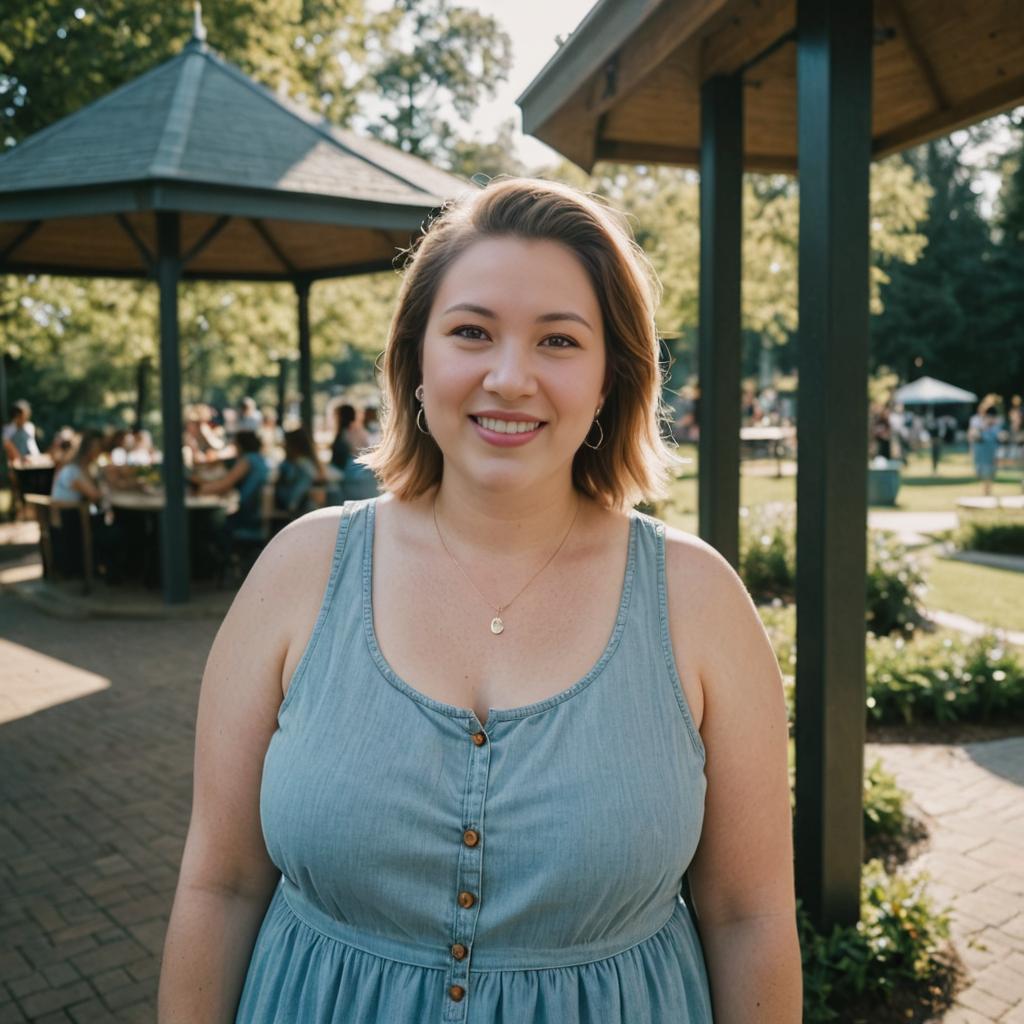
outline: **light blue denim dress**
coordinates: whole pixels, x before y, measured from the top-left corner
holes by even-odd
[[[325,596],[312,634],[281,708],[264,762],[260,806],[266,848],[282,874],[255,943],[236,1017],[238,1024],[704,1024],[712,1021],[707,971],[693,917],[679,890],[701,834],[705,795],[704,750],[675,671],[666,614],[664,523],[632,510],[628,557],[616,623],[601,658],[581,680],[548,699],[522,707],[492,709],[483,725],[473,711],[433,700],[396,675],[378,647],[372,615],[371,589],[376,498],[345,504]]]

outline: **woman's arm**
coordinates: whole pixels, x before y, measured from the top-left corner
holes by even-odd
[[[255,939],[279,874],[266,852],[259,815],[259,795],[264,755],[274,730],[285,687],[308,641],[326,585],[339,509],[289,525],[268,545],[238,593],[214,641],[204,673],[197,716],[192,814],[164,950],[158,1002],[158,1024],[228,1024],[233,1021]]]
[[[788,727],[781,673],[764,628],[743,583],[725,559],[704,542],[670,529],[666,557],[672,635],[685,636],[704,691],[701,733],[706,752],[707,795],[701,839],[688,875],[709,975],[716,1024],[800,1024],[802,1007],[801,959],[796,927],[791,815],[787,760]]]
[[[226,493],[233,489],[248,473],[250,466],[246,456],[241,455],[229,471],[222,476],[215,479],[202,481],[197,489],[200,494],[206,494],[217,495]]]
[[[92,502],[99,502],[102,498],[102,493],[99,488],[93,481],[85,469],[81,469],[72,482],[71,487],[78,492],[86,499]]]

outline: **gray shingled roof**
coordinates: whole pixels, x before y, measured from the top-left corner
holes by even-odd
[[[39,269],[124,274],[147,272],[137,241],[156,244],[149,210],[181,210],[184,249],[223,216],[231,216],[185,276],[284,277],[382,263],[407,243],[433,209],[473,185],[393,147],[338,128],[252,81],[195,37],[180,54],[26,140],[0,158],[0,272]]]
[[[337,129],[261,86],[195,39],[181,53],[97,101],[37,133],[0,158],[0,193],[112,183],[166,179],[333,196],[379,202],[431,205],[467,186],[464,181],[391,147]]]

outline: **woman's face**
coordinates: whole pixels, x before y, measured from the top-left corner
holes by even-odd
[[[503,237],[482,240],[469,247],[446,271],[433,303],[423,339],[422,368],[426,425],[444,454],[446,474],[453,470],[487,489],[516,490],[571,474],[572,459],[590,430],[601,402],[606,360],[601,310],[589,277],[571,250],[557,242]],[[535,425],[522,434],[506,432],[516,416]]]

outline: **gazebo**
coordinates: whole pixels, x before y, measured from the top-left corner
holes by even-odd
[[[394,148],[337,128],[257,84],[209,48],[197,7],[193,37],[179,55],[27,139],[0,158],[0,273],[153,278],[160,288],[160,359],[166,505],[161,520],[163,593],[168,604],[188,600],[187,526],[181,446],[182,425],[177,283],[197,279],[292,282],[296,292],[300,387],[304,424],[312,428],[312,367],[309,320],[309,290],[317,280],[393,269],[393,260],[445,200],[474,186]]]
[[[664,0],[600,0],[520,97],[524,128],[587,170],[600,160],[700,166],[701,228],[699,364],[702,411],[699,469],[699,534],[737,564],[739,503],[741,190],[743,170],[797,172],[800,182],[798,367],[800,387],[797,559],[797,766],[796,873],[799,896],[818,926],[858,920],[862,834],[861,815],[864,729],[869,224],[868,175],[870,161],[1024,102],[1024,0]]]

